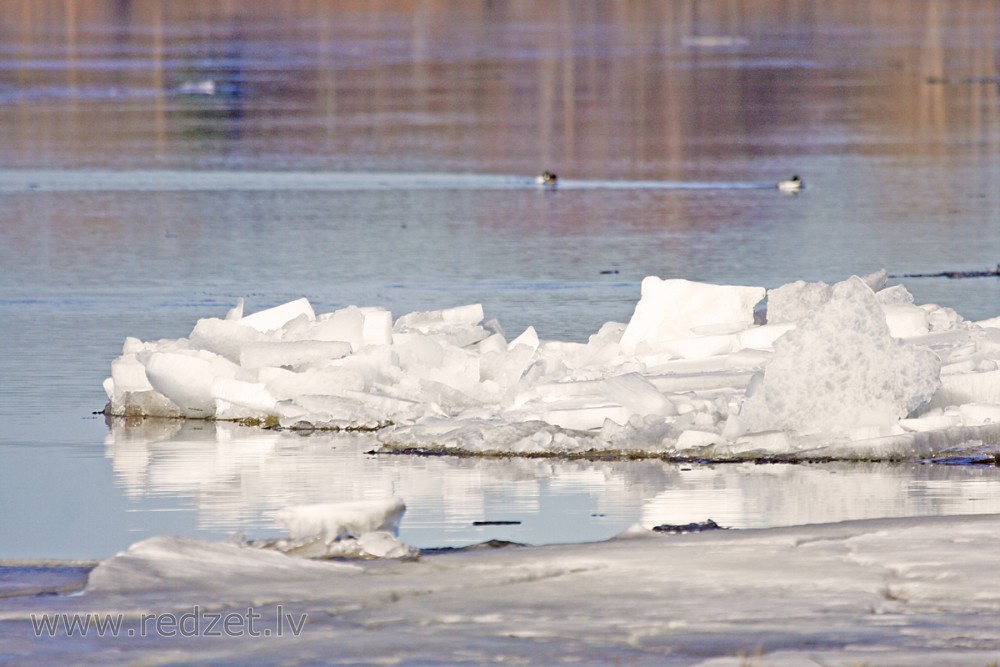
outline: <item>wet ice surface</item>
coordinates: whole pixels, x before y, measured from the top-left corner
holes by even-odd
[[[380,661],[551,664],[567,660],[604,663],[627,660],[630,664],[737,665],[755,653],[768,665],[799,665],[807,661],[849,665],[877,658],[884,665],[988,664],[999,647],[995,622],[1000,584],[994,563],[1000,529],[994,516],[859,522],[754,531],[713,531],[673,536],[641,529],[599,544],[495,550],[427,557],[417,561],[325,562],[292,558],[273,552],[187,538],[155,537],[105,561],[92,571],[83,596],[15,598],[0,606],[0,638],[9,664],[33,664],[40,658],[86,664],[157,659],[235,664],[250,657],[257,662],[352,664]],[[58,634],[31,639],[32,619],[121,614],[118,635],[83,641]],[[196,631],[218,614],[233,615],[229,636]],[[143,618],[165,619],[157,636],[153,624]],[[305,620],[297,634],[287,621]]]

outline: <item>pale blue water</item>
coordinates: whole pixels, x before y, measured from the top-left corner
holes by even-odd
[[[190,432],[131,442],[91,414],[105,404],[101,384],[127,335],[148,339],[186,335],[199,317],[220,316],[241,296],[252,311],[306,295],[320,312],[350,304],[387,306],[396,314],[478,302],[513,335],[534,324],[543,337],[583,340],[607,320],[627,321],[645,274],[772,287],[794,279],[833,281],[885,267],[892,273],[986,269],[1000,262],[1000,104],[996,85],[961,79],[996,76],[995,9],[988,2],[927,13],[930,3],[915,3],[883,20],[843,1],[791,16],[770,2],[732,15],[719,5],[692,16],[680,2],[629,10],[579,3],[572,12],[505,3],[420,5],[417,9],[349,10],[323,3],[218,11],[193,5],[86,1],[69,17],[64,3],[21,3],[0,16],[0,557],[103,557],[150,533],[266,535],[275,509],[288,502],[316,502],[407,491],[403,538],[421,546],[452,545],[496,537],[534,542],[603,539],[635,522],[716,521],[743,526],[942,512],[1000,511],[1000,477],[996,469],[927,467],[716,467],[686,471],[663,463],[547,463],[366,457],[366,443]],[[973,319],[1000,314],[1000,280],[913,279],[906,284],[919,301],[942,303]],[[808,186],[798,197],[760,186],[800,173]],[[550,192],[530,183],[543,168],[559,172],[565,186]],[[470,524],[482,520],[519,520],[521,526],[484,530]],[[203,81],[214,81],[214,96],[182,93]]]

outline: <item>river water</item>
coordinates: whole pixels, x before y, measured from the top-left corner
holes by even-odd
[[[105,556],[151,534],[273,535],[273,513],[286,504],[400,495],[409,503],[401,537],[418,546],[458,545],[494,538],[540,543],[604,539],[631,525],[713,520],[725,526],[752,527],[879,516],[1000,511],[999,469],[937,465],[687,466],[661,463],[434,459],[375,456],[360,436],[261,433],[222,425],[156,424],[112,429],[93,413],[105,404],[101,385],[126,336],[153,339],[186,335],[200,317],[221,316],[242,296],[252,311],[306,295],[319,313],[350,304],[387,306],[397,314],[480,302],[511,336],[534,324],[542,337],[582,341],[608,320],[628,321],[645,275],[773,287],[797,279],[833,281],[883,268],[894,274],[990,269],[1000,263],[1000,11],[992,3],[882,2],[787,3],[449,2],[144,3],[82,0],[5,4],[0,18],[0,558],[92,558]],[[1000,314],[1000,280],[907,279],[918,302],[942,303],[975,320]],[[766,187],[795,173],[807,183],[797,197]],[[557,171],[566,186],[550,191],[530,184],[542,169]],[[501,520],[520,524],[482,528],[471,522]]]

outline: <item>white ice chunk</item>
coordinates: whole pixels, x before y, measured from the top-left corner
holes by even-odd
[[[626,407],[631,414],[665,416],[676,414],[674,406],[654,385],[637,373],[630,373],[606,378],[598,382],[603,386],[601,393],[608,398]]]
[[[291,538],[296,539],[312,537],[321,537],[328,542],[347,537],[357,537],[376,531],[387,531],[394,535],[398,534],[399,523],[406,509],[402,500],[398,498],[391,498],[380,500],[367,500],[339,503],[327,503],[291,506],[276,513],[275,518],[277,523],[288,530]]]
[[[532,353],[538,349],[540,342],[536,330],[530,325],[524,332],[513,340],[508,345],[508,350],[514,351],[519,346],[525,346],[531,349]]]
[[[424,403],[375,393],[346,390],[341,390],[328,395],[306,395],[295,398],[293,402],[319,417],[319,421],[329,426],[345,428],[370,428],[380,426],[388,422],[418,417],[422,415],[426,407]]]
[[[364,311],[356,306],[350,306],[319,317],[310,330],[310,337],[316,340],[349,342],[355,351],[364,345],[364,326],[365,316]]]
[[[969,425],[990,424],[1000,424],[1000,404],[991,404],[969,403],[958,407],[959,412],[965,424]]]
[[[523,403],[536,396],[548,402],[580,398],[604,399],[608,402],[614,402],[631,407],[637,412],[655,414],[673,414],[672,404],[648,380],[635,372],[596,380],[554,382],[539,385],[529,392],[518,397],[517,403]]]
[[[478,303],[439,311],[415,312],[401,316],[392,327],[393,334],[416,333],[434,335],[458,347],[464,347],[478,342],[488,337],[491,332],[480,326],[483,316],[482,306]]]
[[[855,277],[835,285],[830,301],[775,342],[774,356],[765,369],[761,388],[744,403],[741,415],[753,430],[786,429],[803,433],[826,431],[841,432],[861,426],[879,426],[891,424],[930,399],[939,385],[940,361],[934,353],[891,337],[882,309],[870,288]]]
[[[235,306],[226,313],[225,320],[239,320],[243,318],[244,312],[244,307],[245,303],[243,297],[237,299]]]
[[[402,373],[398,364],[398,357],[390,346],[371,346],[349,356],[328,362],[324,367],[329,368],[342,368],[350,370],[358,374],[363,379],[366,389],[371,387],[376,383],[394,384],[401,379]]]
[[[950,331],[961,327],[966,320],[953,309],[933,304],[926,304],[919,307],[926,311],[929,328],[931,332]]]
[[[761,326],[752,327],[741,332],[737,335],[739,347],[757,350],[769,350],[773,349],[774,342],[783,334],[795,328],[794,322],[782,322],[784,323],[773,324],[769,323]]]
[[[687,359],[702,359],[715,356],[729,354],[738,348],[738,337],[733,335],[706,335],[692,338],[682,338],[658,342],[657,349],[678,358]]]
[[[215,400],[212,394],[212,386],[216,377],[235,378],[239,371],[239,367],[220,356],[202,350],[197,354],[188,354],[177,352],[157,352],[151,353],[145,363],[147,377],[152,387],[175,404],[189,417],[209,418],[215,415]]]
[[[306,395],[328,395],[347,390],[360,391],[366,390],[365,378],[355,370],[334,366],[328,366],[321,369],[308,369],[302,372],[297,372],[276,368],[265,368],[258,371],[259,380],[265,383],[267,390],[278,400],[287,400]]]
[[[620,425],[627,423],[630,413],[624,406],[611,404],[607,405],[556,407],[543,411],[539,416],[547,423],[567,429],[586,431],[600,429],[608,419]]]
[[[876,297],[879,303],[883,305],[906,304],[912,304],[914,299],[911,293],[902,285],[897,285],[880,290],[876,293]]]
[[[231,419],[264,416],[275,414],[276,399],[267,390],[265,384],[260,382],[249,382],[223,377],[217,377],[212,383],[211,394],[214,399],[236,406],[241,409],[232,410],[222,415],[216,403],[216,416],[221,419]]]
[[[1000,370],[978,373],[962,373],[942,375],[940,388],[934,396],[929,407],[945,407],[970,403],[1000,404]]]
[[[397,535],[385,530],[380,530],[362,534],[357,540],[359,546],[366,557],[391,559],[408,558],[415,556],[418,552],[401,541]]]
[[[351,343],[339,341],[292,341],[290,342],[262,342],[245,345],[241,350],[239,358],[241,366],[248,369],[254,369],[264,367],[281,367],[297,369],[344,357],[351,353]]]
[[[753,308],[765,295],[765,288],[755,287],[713,285],[678,279],[662,280],[651,275],[642,281],[641,297],[620,341],[622,353],[635,354],[642,344],[649,351],[657,351],[660,342],[695,337],[699,330],[725,331],[730,332],[746,328],[753,324]]]
[[[140,339],[133,337],[126,337],[123,347],[123,355],[135,354],[148,348]]]
[[[927,313],[922,309],[912,305],[901,303],[882,305],[891,336],[898,338],[909,338],[928,335],[929,329]]]
[[[864,276],[859,277],[863,283],[869,287],[874,292],[878,292],[884,288],[886,284],[888,276],[888,273],[886,269],[882,269]]]
[[[534,416],[551,424],[577,430],[591,430],[600,428],[609,419],[622,426],[633,416],[669,416],[677,413],[673,403],[648,381],[635,372],[596,380],[551,383],[540,385],[531,391],[518,396],[515,403]]]
[[[503,353],[507,351],[507,342],[502,334],[496,333],[483,340],[478,343],[478,350],[480,355],[484,355],[494,353]]]
[[[241,320],[222,320],[215,318],[205,318],[198,321],[189,337],[192,346],[221,355],[236,363],[240,361],[241,350],[247,345],[271,340],[270,336],[244,324]]]
[[[393,349],[398,358],[400,367],[404,372],[409,372],[422,367],[441,367],[445,357],[445,350],[441,343],[431,337],[418,334],[396,334]]]
[[[394,326],[394,331],[401,332],[411,330],[420,331],[424,333],[439,331],[451,325],[478,325],[485,315],[481,304],[471,304],[438,311],[415,312],[400,316]]]
[[[792,436],[785,431],[765,430],[746,434],[739,437],[734,445],[730,447],[730,451],[735,454],[751,452],[772,453],[785,453],[796,450]]]
[[[482,305],[477,303],[447,309],[440,311],[443,322],[454,324],[465,324],[474,325],[478,324],[483,320],[484,314]]]
[[[872,440],[884,438],[889,438],[907,433],[908,429],[903,428],[898,422],[893,424],[871,425],[864,425],[846,430],[846,434],[850,440],[855,441]]]
[[[767,292],[767,324],[775,324],[794,322],[815,312],[829,300],[832,294],[832,288],[824,282],[806,282],[800,280],[780,286]]]
[[[926,432],[942,430],[962,425],[963,421],[960,416],[951,414],[939,414],[916,418],[902,419],[898,421],[899,426],[909,431],[918,432]]]
[[[485,382],[490,381],[495,382],[504,391],[513,386],[522,378],[534,358],[534,349],[526,345],[519,345],[509,352],[504,343],[501,350],[495,351],[485,351],[480,356],[480,379]]]
[[[723,438],[717,433],[692,429],[689,429],[682,432],[679,436],[675,448],[680,451],[708,446],[720,442]]]
[[[296,318],[304,316],[309,320],[315,320],[315,314],[309,302],[305,297],[243,317],[239,322],[260,332],[265,333],[279,329]]]
[[[115,392],[139,392],[154,390],[147,377],[145,366],[139,362],[135,354],[126,354],[111,362],[111,376]]]
[[[392,342],[392,329],[393,325],[391,311],[378,309],[365,312],[364,317],[362,331],[362,341],[364,345],[390,345]]]

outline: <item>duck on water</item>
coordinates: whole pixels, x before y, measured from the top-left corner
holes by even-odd
[[[542,185],[549,187],[555,187],[559,177],[553,172],[546,170],[535,178],[535,184]]]
[[[798,175],[794,175],[789,179],[780,181],[777,186],[780,191],[787,192],[797,192],[803,188],[804,184]]]

